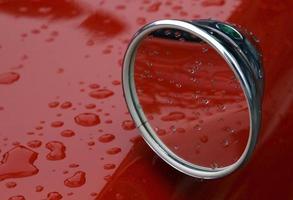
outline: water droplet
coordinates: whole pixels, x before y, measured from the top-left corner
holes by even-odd
[[[55,161],[57,160],[61,160],[65,158],[65,154],[66,148],[63,143],[62,143],[58,141],[51,141],[46,144],[46,148],[50,150],[51,152],[48,154],[47,154],[46,158],[49,160]]]
[[[12,182],[8,182],[5,184],[6,188],[15,188],[17,185],[17,183],[15,182],[10,181]]]
[[[96,105],[91,103],[87,104],[85,106],[86,109],[92,109],[96,108]]]
[[[87,127],[98,125],[100,123],[100,119],[99,116],[93,113],[83,113],[81,114],[80,114],[74,118],[75,122],[79,125]]]
[[[47,194],[47,199],[45,200],[61,200],[63,197],[60,193],[56,192],[51,192]]]
[[[122,128],[125,130],[132,130],[136,128],[135,123],[131,120],[126,120],[122,122]]]
[[[57,101],[52,101],[54,102],[51,102],[47,105],[51,108],[55,108],[59,106],[57,105],[61,104]]]
[[[110,170],[115,168],[117,166],[114,164],[105,164],[104,167],[105,170]]]
[[[114,85],[120,85],[122,83],[118,80],[113,80],[112,83]]]
[[[43,128],[43,126],[36,126],[35,129],[38,130],[42,130]]]
[[[67,109],[71,107],[72,107],[72,103],[68,101],[66,101],[62,103],[60,107],[63,109]]]
[[[116,137],[112,134],[105,134],[101,135],[98,139],[100,142],[104,143],[108,143],[114,140],[115,138]]]
[[[110,175],[106,175],[104,178],[105,181],[111,181],[112,180],[112,176]]]
[[[87,46],[92,46],[96,43],[94,41],[90,39],[90,41],[89,39],[86,43]]]
[[[174,150],[179,150],[179,148],[176,144],[174,147],[173,145]]]
[[[159,9],[161,5],[161,2],[158,2],[151,4],[147,9],[148,12],[157,12]]]
[[[4,154],[2,159],[0,163],[1,163],[0,168],[0,181],[10,178],[18,178],[30,176],[37,174],[39,170],[33,165],[34,161],[37,159],[38,153],[35,152],[23,146],[17,146],[12,149]]]
[[[64,124],[64,122],[60,121],[55,121],[51,123],[51,127],[58,128],[63,126]]]
[[[208,136],[207,135],[203,135],[200,137],[200,141],[203,143],[207,143],[208,141]]]
[[[13,196],[8,199],[9,200],[25,200],[25,197],[21,195],[16,195],[18,196]]]
[[[97,99],[102,99],[110,97],[110,96],[114,95],[114,92],[110,91],[112,90],[104,89],[99,89],[97,90],[91,91],[89,94],[90,97]]]
[[[214,162],[214,163],[211,164],[211,168],[214,170],[218,168],[218,164]]]
[[[181,88],[182,86],[182,84],[178,83],[176,85],[177,88]]]
[[[35,188],[36,193],[37,192],[39,192],[43,191],[44,187],[40,185],[37,185]]]
[[[43,14],[47,14],[51,12],[52,11],[52,7],[40,7],[38,10],[39,13]]]
[[[32,148],[37,148],[41,146],[42,144],[43,143],[39,140],[32,140],[28,142],[27,141],[27,145]]]
[[[203,6],[221,6],[225,4],[225,0],[204,0],[202,3]]]
[[[229,140],[227,139],[226,138],[223,142],[223,146],[226,147],[228,147],[230,144]]]
[[[18,79],[19,81],[20,75],[18,73],[12,72],[6,72],[8,73],[4,73],[0,74],[0,84],[11,84],[17,81]]]
[[[105,152],[110,155],[114,155],[120,153],[121,152],[121,148],[117,147],[114,147],[109,149]]]
[[[79,167],[79,164],[73,163],[72,162],[69,166],[69,168],[75,168]]]
[[[58,31],[52,31],[50,34],[51,36],[56,37],[60,34],[59,33]]]
[[[31,32],[33,34],[39,34],[40,32],[40,30],[38,29],[32,29]]]
[[[89,194],[93,197],[98,196],[98,193],[94,192],[93,192]]]
[[[138,17],[136,20],[137,24],[140,25],[145,25],[146,23],[146,19],[143,17]]]
[[[225,105],[221,104],[217,105],[217,111],[222,112],[224,112],[226,109]]]
[[[100,88],[100,85],[93,83],[94,84],[90,84],[89,87],[91,89],[96,89]]]
[[[94,146],[95,144],[95,142],[94,141],[90,141],[86,144],[88,144],[88,146]]]
[[[185,118],[185,114],[181,112],[170,112],[168,115],[161,117],[161,120],[164,121],[175,121],[180,120]]]
[[[67,129],[69,130],[65,130],[60,133],[61,136],[66,137],[71,137],[75,135],[75,132],[74,131]]]
[[[64,181],[64,185],[68,187],[74,188],[76,187],[80,187],[85,184],[86,180],[86,176],[85,172],[81,171],[77,171],[74,175],[68,178]]]

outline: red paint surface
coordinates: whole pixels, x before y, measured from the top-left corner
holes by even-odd
[[[2,162],[0,167],[0,176],[9,173],[10,177],[0,182],[0,199],[142,199],[226,199],[292,199],[292,147],[292,120],[293,114],[292,95],[292,76],[293,28],[289,24],[292,17],[292,0],[279,1],[275,0],[263,1],[259,0],[193,1],[188,2],[178,1],[124,1],[59,1],[5,0],[0,2],[0,78],[6,84],[0,84],[0,145],[2,161],[5,162],[5,156],[15,147],[21,145],[38,154],[32,165],[36,167],[35,173],[30,173],[25,177],[12,177],[14,170],[21,172],[26,169],[18,163],[24,161],[26,166],[32,162],[14,157],[18,162],[7,170]],[[225,178],[211,181],[202,181],[183,175],[162,162],[138,136],[138,132],[133,126],[123,98],[121,85],[112,83],[120,79],[122,58],[130,38],[139,27],[146,22],[164,18],[195,19],[209,17],[242,25],[258,36],[263,53],[266,82],[263,110],[263,125],[258,145],[250,162],[243,168]],[[53,141],[62,142],[66,148],[65,159],[51,161],[46,158],[50,150],[46,148],[46,144]],[[84,113],[93,113],[100,117],[100,123],[90,126],[82,126],[76,123],[74,117]],[[85,172],[85,183],[79,187],[72,188],[65,185],[64,181],[79,171]],[[114,94],[102,99],[93,98],[88,94],[97,89],[110,90]],[[99,141],[99,137],[104,134],[112,134],[116,137],[112,141],[104,143]],[[39,148],[33,148],[26,144],[34,139],[43,142]],[[75,134],[71,137],[64,137],[61,133],[65,130],[72,130]],[[63,125],[59,127],[52,127],[51,122],[62,121]],[[113,164],[117,167],[112,169],[104,168],[105,164]],[[92,103],[97,106],[90,110],[84,106]],[[60,107],[66,101],[71,102],[71,106]],[[12,78],[3,78],[8,74],[15,73]],[[6,187],[13,184],[8,182],[16,182],[16,187]],[[26,150],[19,153],[27,155]],[[115,154],[107,154],[114,150]]]

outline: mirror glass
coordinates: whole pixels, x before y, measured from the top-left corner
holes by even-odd
[[[156,139],[166,148],[180,159],[192,164],[213,169],[228,166],[232,164],[238,160],[244,151],[248,141],[250,126],[249,115],[249,111],[244,92],[239,81],[229,66],[221,56],[210,46],[200,39],[186,32],[174,29],[161,29],[150,34],[142,40],[137,49],[134,65],[134,83],[139,104],[147,121],[152,128]]]

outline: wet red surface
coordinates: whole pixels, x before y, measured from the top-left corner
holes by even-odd
[[[157,199],[248,199],[292,199],[292,120],[293,114],[292,95],[292,75],[293,29],[288,24],[292,16],[292,1],[263,0],[189,1],[164,1],[160,2],[144,0],[140,1],[61,1],[5,0],[0,2],[0,96],[0,154],[1,158],[0,173],[0,190],[1,199]],[[158,158],[143,141],[138,138],[138,130],[134,128],[123,98],[121,84],[116,84],[120,79],[123,54],[132,35],[144,23],[163,18],[193,19],[204,18],[212,18],[229,21],[243,26],[258,36],[263,53],[266,83],[263,112],[263,127],[257,148],[250,162],[243,168],[225,178],[211,181],[203,181],[188,177],[174,170]],[[50,160],[46,158],[51,151],[45,146],[51,142],[61,142],[66,149],[64,158],[59,160]],[[75,117],[89,113],[99,116],[100,123],[95,122],[93,126],[86,126],[76,123]],[[112,91],[113,95],[103,98],[92,98],[89,93],[100,89]],[[110,142],[102,142],[98,139],[104,134],[111,134],[115,136]],[[68,187],[64,182],[70,178],[82,185],[78,187]],[[91,124],[97,117],[82,117],[83,124]],[[41,145],[35,148],[27,144],[35,139],[41,141]],[[68,129],[76,133],[69,137],[65,137],[60,133]],[[63,122],[63,126],[53,126],[57,121]],[[82,174],[74,175],[78,172],[85,172],[85,180]],[[86,108],[91,103],[90,109]]]

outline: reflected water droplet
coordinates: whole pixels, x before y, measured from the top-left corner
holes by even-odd
[[[161,120],[164,121],[173,121],[180,120],[185,118],[185,114],[181,112],[170,112],[168,115],[161,117]]]

